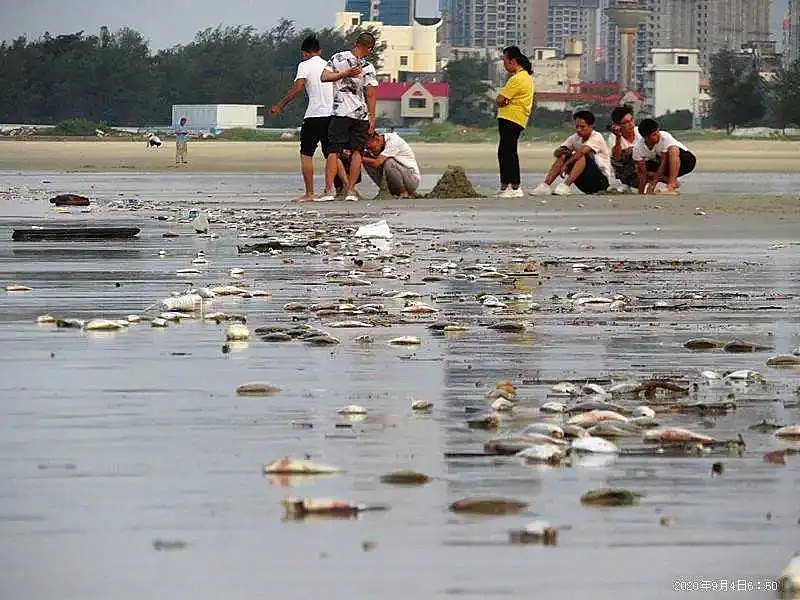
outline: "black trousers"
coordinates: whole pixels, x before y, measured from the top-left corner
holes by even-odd
[[[518,140],[524,128],[518,124],[506,119],[498,118],[499,139],[498,150],[498,159],[501,185],[509,185],[518,186],[521,180],[518,150]]]

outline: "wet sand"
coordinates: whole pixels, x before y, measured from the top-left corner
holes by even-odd
[[[674,597],[675,584],[744,579],[755,586],[747,598],[775,598],[765,590],[797,549],[800,456],[789,456],[783,468],[764,463],[762,454],[787,444],[747,428],[761,419],[798,423],[799,372],[766,368],[769,353],[690,353],[681,344],[690,337],[748,338],[787,352],[800,343],[800,255],[795,176],[778,177],[774,189],[735,175],[712,177],[683,198],[581,197],[513,200],[389,201],[296,206],[285,202],[296,183],[293,176],[173,174],[50,174],[0,174],[6,194],[0,204],[0,283],[26,283],[32,292],[0,295],[0,355],[4,356],[0,393],[0,596],[139,599],[152,594],[199,598],[518,598],[532,595],[605,599]],[[527,465],[512,457],[444,459],[445,452],[478,452],[493,433],[466,428],[466,417],[486,410],[485,392],[503,377],[520,385],[518,417],[503,422],[500,433],[537,419],[551,387],[538,380],[663,375],[690,379],[706,368],[721,371],[751,367],[763,373],[768,384],[729,390],[739,408],[725,416],[666,416],[666,420],[727,440],[742,432],[748,449],[742,457],[584,459],[570,469]],[[374,295],[378,289],[417,292],[440,309],[440,317],[464,321],[469,331],[435,336],[425,326],[431,319],[366,330],[330,329],[343,343],[330,349],[252,341],[223,355],[224,327],[192,320],[161,330],[142,325],[107,335],[35,325],[42,312],[81,317],[138,314],[153,302],[191,284],[228,283],[231,267],[245,268],[244,286],[272,291],[272,298],[216,299],[212,309],[246,314],[250,328],[300,317],[282,311],[285,302],[342,299],[383,302],[395,316],[403,303]],[[391,224],[395,252],[410,255],[411,262],[382,261],[366,268],[371,287],[340,287],[329,275],[354,269],[348,248],[241,256],[236,249],[255,220],[265,229],[307,220],[323,232],[382,219]],[[11,227],[56,222],[132,224],[143,228],[139,239],[128,242],[65,244],[10,243]],[[289,495],[336,498],[389,505],[391,510],[348,520],[281,521],[280,501]],[[530,512],[517,516],[464,518],[447,512],[449,503],[473,494],[500,494],[531,502]],[[420,280],[448,260],[458,272],[482,263],[507,271],[522,261],[548,265],[541,278]],[[265,479],[260,472],[263,461],[302,455],[346,469],[342,476]],[[630,308],[617,313],[559,308],[551,303],[571,292],[630,296]],[[539,518],[564,527],[556,547],[510,545],[506,532]],[[586,490],[611,484],[646,494],[636,507],[596,509],[579,504]],[[54,191],[89,192],[96,206],[91,213],[57,213],[45,201]],[[177,217],[198,206],[215,211],[217,239],[199,238]],[[408,466],[436,478],[422,489],[381,485],[379,475]],[[525,293],[542,308],[530,311],[525,301],[495,313],[474,298],[484,291],[506,298]],[[269,398],[236,397],[236,385],[257,380],[273,382],[285,391]],[[501,334],[484,326],[501,318],[531,320],[534,328],[526,334]],[[339,429],[336,408],[354,402],[370,409],[367,419]],[[176,275],[199,249],[210,259],[201,276],[188,280]],[[423,345],[412,349],[387,346],[389,337],[418,334]],[[431,415],[411,414],[410,397],[434,401]],[[412,274],[409,280],[382,277],[384,265]],[[158,540],[186,543],[166,552],[153,546]],[[598,271],[574,272],[577,261],[603,267]],[[710,477],[711,464],[721,459],[724,475]],[[702,598],[729,598],[730,592],[704,592]],[[353,341],[365,333],[375,336],[373,345]],[[752,191],[732,195],[729,182]],[[173,240],[160,237],[168,229],[181,234]]]
[[[144,142],[100,141],[24,141],[0,139],[0,170],[75,172],[160,172],[176,170],[192,172],[234,172],[289,173],[298,171],[298,146],[296,142],[227,142],[214,140],[189,142],[189,164],[176,167],[174,163],[174,142],[170,140],[159,150],[147,150]],[[692,142],[687,145],[698,155],[698,173],[714,173],[724,172],[781,173],[800,170],[800,141],[726,140]],[[469,172],[496,172],[496,144],[417,143],[410,139],[423,172],[442,172],[448,164],[460,164]],[[545,172],[552,160],[553,143],[525,142],[520,145],[520,158],[524,172]],[[317,156],[317,169],[321,168],[321,159]]]

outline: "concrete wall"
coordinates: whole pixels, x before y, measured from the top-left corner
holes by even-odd
[[[646,98],[644,110],[649,115],[657,117],[666,113],[681,110],[688,110],[694,112],[699,92],[699,83],[701,70],[698,63],[698,50],[694,49],[672,48],[674,49],[652,49],[651,54],[651,60],[645,70],[645,88]]]

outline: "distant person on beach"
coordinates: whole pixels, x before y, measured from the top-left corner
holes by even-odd
[[[585,194],[604,192],[608,189],[611,176],[611,165],[609,149],[602,135],[594,129],[595,117],[590,111],[582,110],[573,114],[575,133],[566,139],[554,152],[555,159],[543,182],[530,193],[535,196],[552,194],[559,195],[566,195],[571,193],[572,184]],[[552,189],[552,185],[560,175],[565,179]]]
[[[187,164],[188,144],[189,131],[186,126],[188,120],[186,116],[181,116],[178,124],[174,129],[176,140],[176,147],[175,164]]]
[[[354,187],[362,167],[362,154],[368,135],[375,131],[376,89],[378,85],[375,68],[367,59],[373,51],[376,43],[375,37],[369,33],[360,33],[351,51],[340,52],[331,57],[321,75],[321,82],[334,82],[333,110],[328,133],[329,154],[326,163],[325,192],[316,201],[329,201],[334,199],[334,181],[338,166],[338,155],[346,150],[350,151],[350,163],[348,176],[348,187],[345,200],[354,201],[360,199]]]
[[[321,56],[320,40],[313,34],[304,39],[301,45],[301,55],[302,59],[297,68],[294,84],[280,101],[271,107],[269,111],[271,115],[279,114],[304,88],[308,98],[308,103],[302,124],[300,134],[301,173],[304,181],[305,191],[303,195],[295,199],[295,201],[314,201],[313,157],[319,144],[323,155],[327,159],[329,154],[328,143],[328,133],[333,105],[333,83],[321,81],[321,75],[327,63]]]
[[[611,162],[614,174],[623,185],[632,188],[638,188],[638,177],[633,159],[633,148],[635,144],[641,137],[635,125],[632,108],[628,105],[615,107],[611,113],[612,123],[609,128],[608,144],[611,154]]]
[[[389,132],[382,134],[375,132],[368,137],[362,163],[371,178],[379,188],[384,177],[391,195],[407,198],[417,190],[421,179],[421,175],[415,155],[408,143],[397,133]]]
[[[509,46],[502,51],[503,65],[509,76],[504,87],[500,90],[496,99],[499,140],[497,153],[500,173],[500,188],[496,196],[504,198],[524,197],[524,193],[520,186],[521,180],[518,150],[518,140],[527,125],[531,113],[534,94],[534,87],[531,62],[520,50],[517,46]]]
[[[638,127],[641,137],[636,143],[633,149],[633,159],[635,163],[638,179],[638,190],[640,194],[655,193],[661,193],[671,195],[678,195],[680,184],[678,178],[693,171],[696,165],[696,157],[681,143],[676,140],[670,133],[660,130],[658,122],[649,118],[641,121]],[[659,183],[666,183],[666,190],[658,191],[657,187]]]

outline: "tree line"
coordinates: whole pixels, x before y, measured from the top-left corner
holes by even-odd
[[[302,40],[313,32],[319,37],[325,56],[350,47],[354,34],[330,28],[317,31],[296,28],[292,20],[283,20],[270,30],[261,33],[251,26],[217,27],[198,32],[190,43],[152,53],[142,34],[127,27],[114,32],[103,26],[98,35],[87,35],[82,32],[54,37],[48,34],[32,42],[23,37],[0,45],[0,122],[53,124],[81,116],[94,122],[122,126],[138,126],[169,123],[172,104],[205,104],[230,103],[270,105],[278,100],[294,80]],[[267,124],[274,127],[295,126],[302,118],[304,102],[294,102],[283,114],[265,118]],[[378,44],[375,60],[384,46]]]
[[[96,123],[124,126],[160,125],[169,122],[172,104],[244,103],[270,105],[277,101],[294,80],[302,38],[314,32],[320,38],[324,57],[351,45],[354,32],[345,32],[331,28],[315,31],[297,29],[291,20],[284,20],[263,33],[250,26],[217,27],[198,32],[190,43],[152,53],[141,33],[127,27],[112,33],[104,26],[96,36],[80,33],[43,37],[29,42],[24,36],[0,45],[0,122],[56,124],[67,119],[82,117]],[[713,55],[709,74],[712,99],[710,124],[730,130],[742,125],[800,126],[800,60],[778,70],[768,81],[762,78],[753,59],[725,50]],[[494,125],[495,111],[488,61],[467,59],[449,62],[443,77],[450,85],[449,121],[461,125],[484,127]],[[281,115],[265,116],[265,125],[276,127],[296,126],[302,118],[304,102],[293,102]],[[536,110],[531,124],[548,127],[569,122],[569,114]],[[384,45],[379,42],[373,60],[378,61]]]

